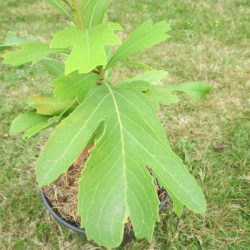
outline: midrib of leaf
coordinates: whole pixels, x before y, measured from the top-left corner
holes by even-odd
[[[93,19],[97,5],[97,1],[96,3],[92,13],[90,21],[89,28],[93,27],[92,26]]]
[[[83,10],[83,14],[84,14],[88,6],[91,1],[92,0],[89,0],[85,5]]]
[[[69,150],[76,139],[81,133],[85,128],[88,123],[88,122],[95,114],[95,113],[99,108],[105,100],[109,95],[108,94],[104,96],[103,97],[103,98],[95,108],[92,113],[86,121],[83,127],[76,133],[72,139],[72,140],[65,149],[63,153],[61,155],[56,161],[55,160],[52,166],[51,166],[49,171],[47,171],[43,178],[40,182],[44,182],[44,180],[46,180],[50,174],[54,169],[55,165],[57,165],[57,162],[61,160]],[[86,101],[94,95],[96,91],[95,91],[87,98],[84,100]],[[46,148],[46,143],[45,146]]]
[[[167,146],[168,146],[161,136],[157,132],[143,117],[138,113],[140,112],[137,112],[137,114],[144,122],[145,123],[146,123],[151,130],[160,141]],[[117,92],[114,92],[126,101],[132,108],[137,108],[135,107],[134,107],[132,103],[126,98],[124,96]],[[139,125],[137,124],[132,120],[128,117],[123,114],[126,118],[126,119],[130,120],[130,122],[134,123],[135,125]],[[141,127],[142,130],[145,130],[143,129],[145,128]],[[134,96],[134,93],[133,94]]]
[[[142,41],[146,40],[149,37],[151,37],[151,34],[159,31],[158,30],[157,28],[156,30],[152,31],[146,36],[145,36],[138,40],[130,46],[128,47],[116,56],[114,56],[113,59],[112,57],[110,61],[112,62],[108,63],[108,66],[111,64],[112,66],[113,61],[117,61],[117,58],[119,62],[120,59],[118,58],[121,58],[124,53],[125,53],[133,47],[134,47],[139,43]],[[132,40],[131,38],[131,40],[130,43]],[[106,67],[108,68],[110,67]],[[118,49],[119,51],[119,48]]]
[[[126,165],[125,154],[124,139],[123,132],[123,128],[122,124],[119,110],[116,99],[112,90],[109,85],[105,82],[104,82],[106,86],[108,89],[113,101],[115,108],[117,116],[119,126],[120,130],[121,140],[121,145],[123,166],[123,170],[125,179],[126,179]],[[127,183],[125,180],[125,196],[126,206],[126,210],[128,209],[127,202]]]

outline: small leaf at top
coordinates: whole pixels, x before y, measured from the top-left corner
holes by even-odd
[[[89,29],[94,26],[102,23],[104,16],[106,10],[111,1],[112,0],[82,0],[83,17],[84,27],[87,29]]]
[[[75,28],[68,28],[55,34],[53,39],[51,42],[51,48],[61,48],[74,47],[71,53],[68,57],[65,63],[65,75],[77,70],[81,73],[86,73],[91,71],[97,66],[106,64],[107,55],[106,57],[105,47],[108,46],[114,45],[120,42],[119,37],[112,32],[115,30],[121,30],[122,28],[119,24],[111,23],[103,23],[92,28],[88,30],[82,30]]]
[[[72,100],[62,101],[55,97],[50,95],[46,95],[42,96],[34,96],[29,98],[27,102],[29,105],[35,108],[36,108],[38,114],[49,115],[56,116],[60,115],[66,110],[68,110],[68,112],[72,111],[73,108],[74,110],[74,106],[70,105],[72,104]]]
[[[198,101],[206,95],[211,90],[211,86],[208,85],[202,82],[189,82],[178,85],[167,85],[163,87],[167,90],[174,91],[180,91],[184,92],[189,95],[193,98]]]
[[[66,53],[67,51],[68,50],[56,49],[51,49],[48,44],[44,44],[39,42],[33,42],[31,43],[19,44],[18,47],[22,48],[19,50],[9,52],[2,55],[4,59],[3,63],[7,64],[11,64],[15,66],[18,66],[25,63],[32,62],[33,65],[37,63],[47,56],[54,53]]]
[[[10,133],[11,135],[15,135],[20,133],[28,129],[33,126],[35,126],[47,121],[52,116],[37,114],[35,110],[33,110],[26,113],[21,114],[12,121],[10,128]]]
[[[150,47],[166,40],[170,37],[166,32],[170,30],[170,26],[164,21],[153,24],[153,22],[151,19],[145,22],[130,35],[128,39],[119,47],[113,56],[109,61],[107,67],[107,68],[111,67],[120,61],[142,50]]]
[[[100,75],[94,74],[96,73],[91,72],[84,74],[80,74],[76,71],[68,75],[58,78],[51,82],[52,85],[56,86],[55,90],[54,88],[54,95],[58,98],[62,100],[74,99],[76,97],[79,103],[83,101],[85,97],[91,88],[95,86],[98,80],[99,76]]]

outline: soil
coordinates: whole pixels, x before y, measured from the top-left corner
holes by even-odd
[[[56,181],[49,185],[43,188],[43,191],[46,197],[52,208],[61,218],[75,226],[80,227],[80,218],[77,214],[77,205],[78,183],[81,176],[81,172],[83,169],[85,164],[83,163],[75,166],[72,165],[67,172],[61,175]],[[167,193],[165,189],[161,188],[155,179],[155,184],[157,188],[158,197],[161,203],[166,196]],[[131,230],[132,228],[131,222],[129,220],[125,225],[125,230]],[[152,175],[151,169],[148,168],[149,171]]]

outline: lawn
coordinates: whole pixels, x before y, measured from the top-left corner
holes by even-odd
[[[151,18],[155,21],[166,20],[172,27],[170,40],[131,58],[141,60],[157,69],[165,69],[170,73],[164,81],[165,84],[176,84],[184,82],[201,80],[211,85],[213,90],[201,102],[196,102],[181,94],[182,103],[172,106],[162,106],[159,115],[168,135],[174,151],[181,157],[204,191],[207,201],[207,212],[203,215],[195,214],[184,208],[183,217],[179,218],[174,214],[171,200],[161,213],[161,222],[156,225],[153,241],[150,245],[144,240],[135,240],[120,248],[129,249],[249,249],[250,243],[249,220],[249,176],[247,170],[249,162],[249,129],[250,57],[249,44],[250,8],[248,0],[212,0],[208,1],[198,0],[157,0],[114,0],[108,12],[109,18],[114,22],[119,22],[124,26],[125,34],[122,39],[145,20]],[[35,178],[36,160],[50,131],[45,131],[29,140],[8,136],[10,122],[27,107],[25,103],[29,96],[44,93],[49,93],[52,89],[49,83],[50,77],[41,66],[32,68],[28,65],[16,68],[6,65],[0,65],[0,236],[0,249],[100,249],[88,242],[80,236],[58,224],[47,212],[41,200]],[[49,42],[53,33],[64,27],[65,19],[44,0],[7,0],[0,2],[0,41],[3,41],[6,33],[12,31],[26,38],[37,37],[44,42]],[[133,74],[140,69],[124,68],[114,75],[114,79]],[[223,150],[214,150],[215,145],[225,145]]]

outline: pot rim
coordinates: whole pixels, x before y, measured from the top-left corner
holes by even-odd
[[[84,229],[81,229],[74,225],[73,225],[70,223],[61,218],[52,208],[44,194],[41,188],[40,189],[40,194],[44,204],[47,209],[52,215],[55,219],[68,228],[81,234],[86,235],[86,233]],[[164,199],[163,201],[159,207],[159,212],[163,209],[170,197],[169,194],[167,194]],[[129,230],[125,230],[125,233],[129,233],[133,231],[133,229]]]

